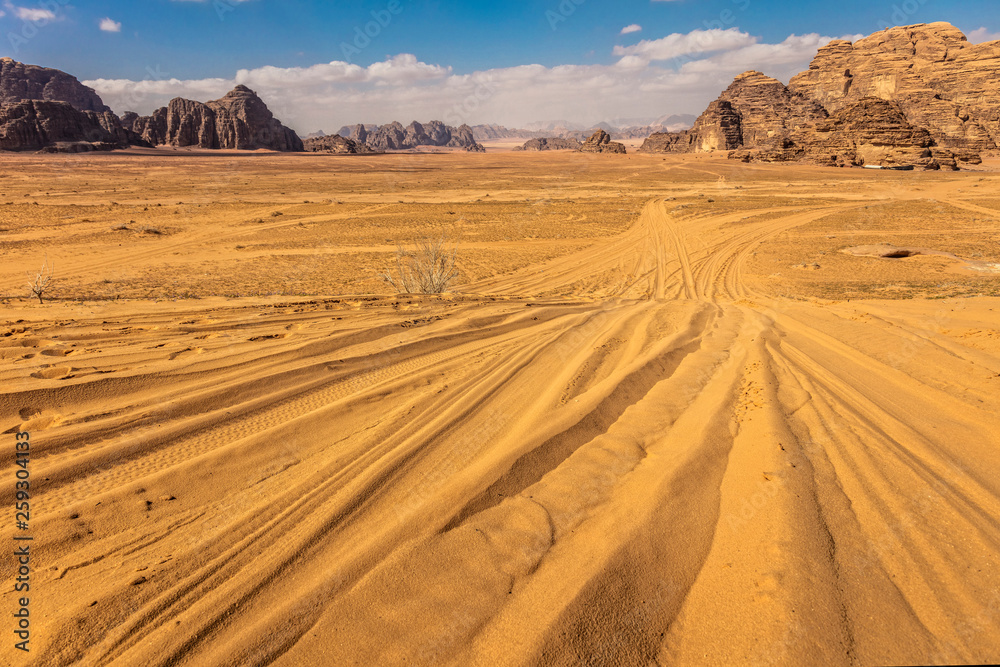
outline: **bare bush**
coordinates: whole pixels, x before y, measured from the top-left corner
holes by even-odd
[[[46,255],[41,268],[32,280],[30,273],[28,273],[29,279],[28,286],[30,295],[35,296],[39,299],[40,304],[44,303],[43,297],[49,286],[53,278],[54,272],[54,266],[50,266]]]
[[[455,248],[447,249],[447,239],[442,237],[438,239],[423,238],[415,241],[413,250],[404,249],[401,244],[397,248],[395,274],[389,270],[379,276],[401,294],[440,294],[446,292],[453,280],[457,277]]]

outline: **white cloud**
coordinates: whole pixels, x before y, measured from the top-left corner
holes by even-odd
[[[677,113],[700,113],[739,73],[752,68],[784,81],[806,68],[818,49],[833,38],[815,34],[793,35],[774,45],[735,30],[702,31],[643,42],[642,48],[616,47],[617,61],[606,65],[562,65],[550,67],[533,64],[456,74],[450,66],[422,62],[413,54],[403,54],[366,66],[338,61],[297,68],[265,67],[237,71],[232,78],[185,80],[166,77],[144,81],[114,80],[84,81],[99,92],[107,104],[120,113],[130,109],[146,115],[176,96],[205,101],[219,98],[239,82],[257,91],[279,119],[302,133],[323,129],[330,133],[347,124],[438,119],[453,125],[495,122],[512,128],[555,117],[586,123],[625,117],[642,118]],[[683,62],[656,63],[673,53],[684,54]]]
[[[643,40],[632,46],[615,46],[613,52],[617,56],[639,56],[651,61],[658,60],[666,60],[686,56],[735,49],[756,43],[756,38],[734,27],[724,30],[720,29],[696,30],[686,33],[674,33],[662,38],[653,40]]]
[[[17,18],[26,21],[38,22],[41,21],[51,21],[56,19],[56,14],[50,10],[46,9],[15,6],[10,3],[5,3],[6,8],[11,10]]]
[[[632,24],[623,28],[619,34],[623,35],[642,31],[642,27],[638,24]]]
[[[1000,32],[990,32],[985,27],[981,27],[970,32],[967,36],[971,43],[976,44],[993,41],[1000,40]]]
[[[100,21],[100,27],[99,25],[101,31],[118,33],[121,32],[122,23],[117,22],[108,17],[106,17]]]

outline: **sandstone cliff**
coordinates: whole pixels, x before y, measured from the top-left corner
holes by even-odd
[[[899,104],[870,96],[843,108],[827,119],[819,120],[796,130],[778,142],[763,142],[754,147],[733,151],[729,157],[746,161],[780,161],[801,160],[828,166],[880,166],[884,167],[911,166],[929,169],[956,168],[955,155],[948,149],[936,146],[935,141],[928,130],[910,125]]]
[[[733,158],[775,161],[804,159],[826,164],[882,164],[956,168],[961,163],[979,163],[981,150],[1000,148],[1000,41],[972,46],[961,32],[945,22],[887,29],[856,42],[836,40],[819,50],[808,71],[795,76],[787,86],[758,72],[742,73],[699,118],[692,129],[681,133],[655,133],[644,142],[640,152],[693,152],[717,150],[734,150]]]
[[[0,104],[9,104],[27,100],[38,100],[66,102],[79,111],[93,111],[102,112],[111,111],[103,102],[94,90],[81,84],[76,78],[60,70],[24,64],[5,57],[0,59]]]
[[[641,146],[639,152],[697,152],[733,149],[780,143],[793,131],[815,120],[824,118],[828,115],[821,106],[799,94],[792,92],[779,81],[756,71],[750,71],[739,75],[729,87],[698,118],[691,129],[677,133],[654,133]]]
[[[820,49],[808,70],[792,78],[789,88],[816,101],[832,113],[867,97],[896,101],[910,123],[928,130],[938,145],[953,149],[961,161],[976,161],[979,151],[1000,147],[1000,42],[971,45],[962,31],[944,22],[889,28],[853,43],[837,40]]]

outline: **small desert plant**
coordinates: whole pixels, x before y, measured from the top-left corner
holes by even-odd
[[[43,304],[43,297],[49,286],[53,278],[54,272],[54,267],[49,265],[48,257],[46,256],[41,268],[32,280],[30,273],[28,273],[29,279],[28,286],[30,295],[35,296],[39,299],[39,303]]]
[[[404,249],[402,245],[398,246],[396,256],[396,270],[395,275],[389,270],[379,276],[401,294],[439,294],[445,292],[457,275],[456,264],[456,248],[447,249],[447,239],[443,237],[438,239],[423,238],[415,241],[413,250]]]

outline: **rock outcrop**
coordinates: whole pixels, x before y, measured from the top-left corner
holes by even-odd
[[[820,49],[807,71],[792,77],[789,89],[812,99],[833,113],[869,96],[896,102],[911,124],[927,129],[938,145],[952,149],[961,161],[977,162],[980,150],[1000,148],[1000,41],[973,45],[960,30],[947,23],[939,22],[886,29],[853,43],[837,39]]]
[[[582,144],[578,139],[572,139],[553,137],[548,138],[536,138],[526,141],[522,146],[514,148],[515,151],[536,151],[559,150],[567,150],[580,151]]]
[[[750,71],[739,75],[729,87],[698,118],[691,129],[677,133],[654,133],[641,146],[639,152],[678,152],[682,153],[724,150],[780,144],[794,131],[806,124],[827,117],[827,112],[819,105],[801,95],[792,92],[779,81],[756,71]]]
[[[889,167],[910,166],[928,169],[956,168],[955,155],[948,149],[936,146],[934,139],[926,129],[912,126],[897,103],[870,97],[843,108],[832,116],[796,130],[778,144],[762,144],[756,148],[734,151],[729,157],[746,161],[778,161],[803,160],[826,166],[874,166]]]
[[[37,100],[65,102],[80,111],[111,112],[95,91],[79,82],[75,77],[59,70],[21,63],[6,57],[0,59],[0,104],[8,104],[17,103],[23,100]]]
[[[369,154],[375,152],[364,144],[358,142],[353,139],[343,137],[339,135],[326,135],[309,138],[304,141],[304,150],[308,152],[319,152],[339,154]]]
[[[245,150],[266,149],[278,151],[303,151],[303,144],[295,132],[280,123],[253,90],[239,84],[223,98],[205,103],[179,98],[172,99],[167,107],[156,112],[150,117],[140,118],[134,121],[133,127],[138,133],[138,126],[152,135],[158,135],[162,129],[164,136],[160,143],[180,147],[196,147],[208,149],[238,149]],[[160,117],[166,122],[164,128]]]
[[[838,39],[819,50],[808,71],[795,76],[787,86],[758,72],[742,73],[698,119],[691,131],[653,134],[642,145],[640,152],[693,152],[730,149],[733,157],[745,160],[783,161],[804,159],[822,164],[907,166],[956,168],[962,163],[979,163],[982,150],[1000,148],[1000,41],[972,46],[961,32],[946,22],[890,28],[853,43]]]
[[[599,129],[592,135],[581,145],[580,150],[584,152],[626,154],[626,149],[623,144],[615,142],[611,142],[611,137],[604,129]]]
[[[146,142],[154,146],[167,144],[167,107],[157,109],[151,116],[141,117],[133,112],[126,112],[121,118],[122,125],[132,131]]]
[[[16,151],[49,149],[76,152],[84,150],[109,150],[125,147],[127,143],[119,132],[124,132],[114,115],[109,112],[101,113],[80,111],[68,103],[39,100],[26,100],[15,103],[0,105],[0,149]],[[111,125],[111,130],[105,127],[103,121]],[[113,121],[108,123],[108,115]]]
[[[382,126],[356,125],[351,128],[348,137],[378,152],[398,150],[410,150],[424,146],[463,148],[475,152],[485,152],[485,148],[478,144],[471,128],[466,123],[456,128],[435,120],[427,123],[414,121],[405,127],[400,122],[393,122]],[[342,128],[341,134],[348,128]]]
[[[210,149],[270,150],[299,152],[304,150],[302,141],[294,131],[281,124],[255,92],[242,85],[238,85],[223,98],[205,103],[181,98],[172,99],[167,107],[160,108],[150,116],[141,117],[129,111],[121,117],[123,124],[152,145],[164,145]]]

